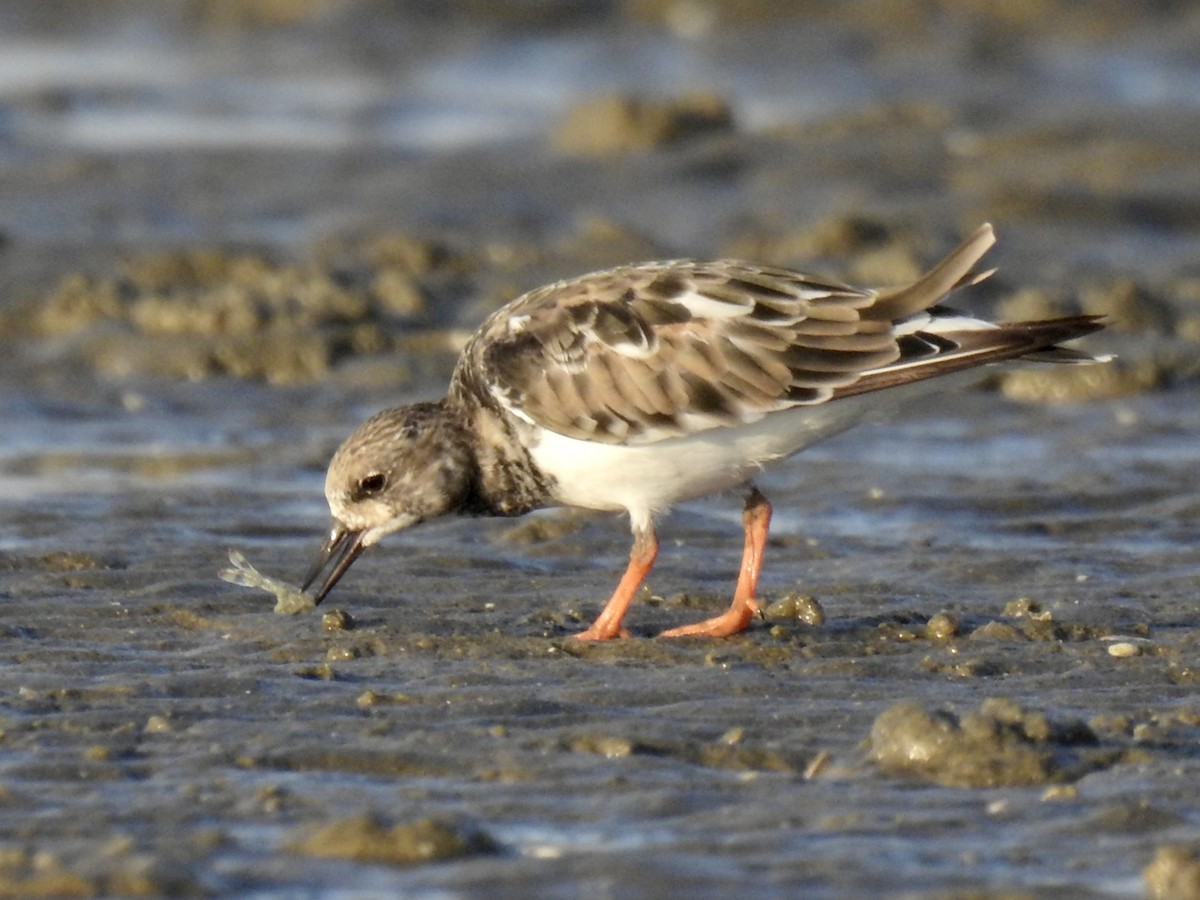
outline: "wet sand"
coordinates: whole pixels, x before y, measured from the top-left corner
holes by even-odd
[[[172,5],[144,25],[194,70],[212,55],[307,49],[315,73],[366,73],[389,90],[358,118],[383,117],[446,61],[608,46],[630,70],[665,79],[650,106],[632,104],[619,76],[564,89],[547,114],[512,104],[521,131],[435,149],[359,123],[348,141],[284,147],[89,143],[77,112],[122,90],[150,105],[173,87],[17,90],[1,73],[0,159],[4,441],[0,444],[0,662],[9,674],[0,707],[0,896],[732,896],[1188,896],[1200,878],[1200,605],[1197,600],[1200,289],[1200,108],[1186,98],[1200,19],[1182,6],[1135,18],[1120,4],[1096,4],[1084,22],[1065,5],[1027,4],[1007,17],[980,10],[895,28],[863,8],[777,19],[750,3],[706,26],[654,2],[531,23],[515,12],[458,11],[455,36],[422,15],[393,20],[333,2],[279,26],[269,4]],[[730,253],[878,284],[905,279],[983,219],[996,223],[998,275],[960,302],[1011,317],[1103,311],[1112,325],[1087,345],[1120,356],[1105,368],[1004,373],[890,424],[860,428],[769,472],[759,483],[777,508],[762,589],[770,614],[736,639],[663,641],[652,635],[724,608],[740,555],[739,496],[687,503],[662,527],[663,553],[624,642],[573,644],[611,589],[629,551],[622,518],[557,510],[521,519],[440,522],[391,539],[364,556],[316,612],[276,616],[273,597],[218,580],[233,548],[269,576],[299,580],[327,526],[321,484],[328,454],[369,411],[440,391],[466,334],[497,304],[547,280],[633,259]],[[76,29],[0,6],[6,24],[68,41],[119,33],[116,9]],[[697,59],[733,76],[723,92],[697,75]],[[648,67],[645,34],[657,35],[672,66]]]

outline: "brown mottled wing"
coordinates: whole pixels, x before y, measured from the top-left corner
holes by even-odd
[[[786,270],[726,260],[713,262],[677,261],[623,267],[546,286],[522,296],[490,317],[467,347],[455,377],[479,395],[489,395],[518,417],[570,437],[610,443],[643,443],[756,420],[772,412],[798,405],[821,403],[854,384],[863,373],[882,369],[900,358],[901,350],[892,319],[930,306],[964,278],[993,240],[986,225],[914,286],[886,293],[860,290]]]
[[[477,391],[485,387],[513,414],[570,437],[613,443],[641,443],[756,419],[774,410],[828,399],[835,388],[852,383],[857,372],[887,364],[900,354],[888,324],[862,318],[858,312],[873,301],[874,294],[808,280],[797,274],[727,262],[705,263],[679,261],[610,270],[535,290],[494,315],[467,348],[462,365],[470,368]]]

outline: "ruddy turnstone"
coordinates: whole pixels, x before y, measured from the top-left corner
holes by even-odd
[[[446,514],[517,516],[542,507],[569,506],[628,512],[634,537],[628,565],[608,603],[579,640],[606,640],[627,635],[622,619],[659,553],[654,521],[677,502],[748,484],[760,468],[926,392],[932,379],[1007,360],[1086,362],[1096,358],[1058,344],[1102,328],[1095,315],[997,325],[935,305],[954,288],[977,283],[991,274],[973,269],[995,239],[986,223],[915,283],[894,289],[864,290],[780,268],[732,260],[655,262],[623,266],[551,284],[524,294],[490,316],[464,348],[445,399],[382,411],[368,419],[336,450],[324,485],[334,524],[303,584],[305,590],[329,569],[314,596],[319,603],[363,551],[391,533]],[[731,607],[718,617],[664,632],[668,635],[728,636],[747,628],[758,608],[756,593],[772,505],[751,485],[744,509],[744,553]]]

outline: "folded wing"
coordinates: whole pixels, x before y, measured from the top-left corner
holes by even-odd
[[[644,443],[747,422],[798,405],[815,404],[1039,351],[1100,326],[1090,317],[1000,327],[930,309],[953,288],[988,277],[973,270],[994,239],[990,226],[984,225],[916,283],[888,291],[862,290],[787,270],[728,260],[709,262],[682,260],[621,267],[546,286],[520,297],[490,317],[464,354],[456,378],[467,381],[519,418],[570,437],[609,443]]]

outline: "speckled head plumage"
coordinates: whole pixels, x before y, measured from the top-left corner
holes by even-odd
[[[333,520],[330,534],[303,583],[306,590],[328,566],[333,565],[315,596],[319,603],[360,553],[387,535],[461,509],[471,492],[474,465],[469,446],[454,415],[441,403],[420,403],[379,412],[364,422],[341,445],[329,464],[324,490]]]

